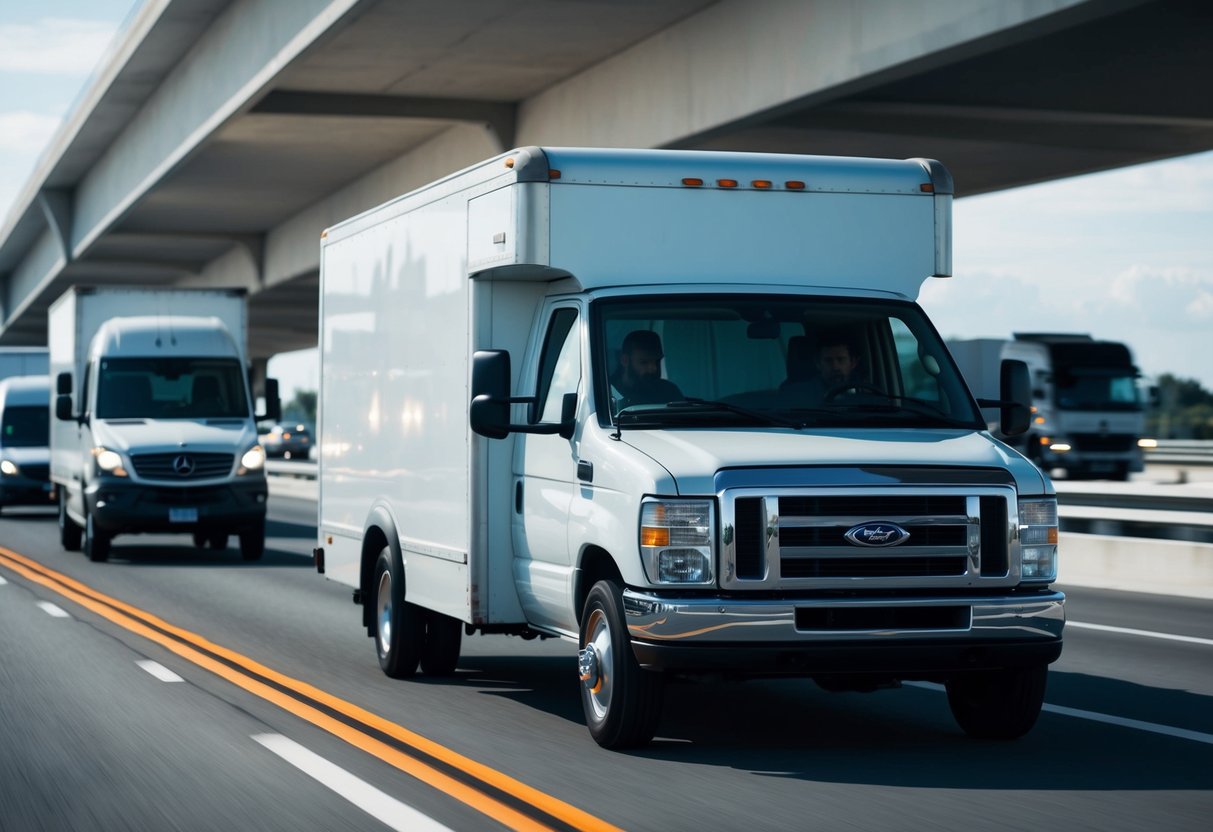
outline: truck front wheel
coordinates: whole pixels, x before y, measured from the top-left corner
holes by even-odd
[[[377,558],[374,580],[374,635],[380,666],[385,674],[394,678],[406,678],[414,675],[421,657],[422,646],[425,642],[425,610],[405,600],[405,580],[402,569],[393,557],[389,547],[384,547]]]
[[[661,675],[640,668],[632,651],[623,615],[621,590],[615,581],[601,580],[592,587],[587,597],[581,621],[579,663],[582,703],[590,733],[600,746],[613,749],[646,745],[655,735],[660,717],[664,685]]]
[[[990,671],[962,675],[948,681],[946,687],[949,704],[954,717],[966,734],[974,738],[1008,740],[1020,738],[1033,727],[1043,704],[1047,678],[1047,664],[1033,667]]]
[[[110,536],[97,527],[92,512],[87,512],[86,517],[86,523],[83,536],[83,550],[90,561],[103,562],[108,559],[110,551]]]

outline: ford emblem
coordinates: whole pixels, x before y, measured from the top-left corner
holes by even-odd
[[[845,538],[854,545],[869,547],[887,547],[899,545],[908,539],[911,535],[908,531],[896,524],[885,522],[868,522],[853,527],[845,533]]]

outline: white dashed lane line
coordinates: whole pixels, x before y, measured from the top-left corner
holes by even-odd
[[[251,736],[254,740],[360,809],[392,829],[402,832],[452,832],[447,827],[421,812],[378,789],[285,736],[274,734],[259,734]]]
[[[184,682],[183,678],[166,667],[154,661],[148,660],[136,661],[136,665],[156,678],[163,682]]]
[[[38,602],[37,606],[39,607],[50,616],[58,618],[66,618],[70,617],[69,613],[51,602],[44,601]]]
[[[1113,633],[1131,635],[1158,639],[1213,646],[1213,639],[1120,627],[1067,620],[1065,627],[1070,628],[1086,629]]]

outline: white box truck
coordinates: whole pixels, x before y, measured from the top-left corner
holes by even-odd
[[[91,560],[105,561],[115,535],[148,532],[193,534],[195,545],[225,549],[230,535],[237,534],[243,559],[258,560],[264,552],[266,504],[265,454],[258,444],[248,377],[246,299],[243,290],[188,290],[74,287],[51,304],[48,322],[50,366],[57,393],[51,433],[51,478],[57,487],[61,544],[70,551],[82,548]],[[267,409],[277,410],[276,383],[267,381]]]
[[[1013,339],[988,339],[948,340],[948,345],[971,390],[978,396],[996,397],[1001,363],[1005,359],[1021,360],[1029,367],[1032,416],[1029,430],[1015,437],[1001,437],[1045,470],[1063,469],[1068,479],[1103,478],[1125,481],[1131,473],[1145,469],[1141,442],[1145,428],[1145,407],[1140,382],[1141,376],[1128,346],[1121,342],[1097,340],[1088,334],[1066,333],[1015,333]],[[989,411],[987,421],[997,419]]]
[[[350,586],[386,674],[452,673],[464,633],[556,636],[577,643],[581,697],[591,735],[606,748],[643,744],[655,735],[668,674],[789,675],[811,677],[830,690],[872,690],[912,679],[942,682],[959,725],[975,736],[1011,738],[1029,731],[1041,708],[1048,666],[1061,652],[1064,595],[1055,591],[1057,524],[1055,491],[1039,469],[990,435],[942,340],[914,300],[925,277],[950,273],[952,180],[939,162],[713,152],[528,148],[489,160],[332,227],[322,236],[318,570]],[[1026,368],[1008,362],[1000,401],[1008,434],[1027,426]]]

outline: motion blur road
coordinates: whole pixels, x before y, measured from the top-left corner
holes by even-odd
[[[869,694],[829,694],[807,681],[672,683],[657,741],[643,752],[613,753],[597,748],[581,721],[573,644],[497,637],[468,637],[455,679],[394,681],[381,674],[349,591],[313,571],[315,502],[274,494],[266,559],[246,565],[233,545],[226,553],[194,548],[184,536],[118,537],[109,563],[95,564],[59,548],[53,512],[6,510],[0,518],[0,830],[51,830],[628,829],[638,830],[943,829],[1206,829],[1213,814],[1213,601],[1069,588],[1067,644],[1050,677],[1046,710],[1031,735],[1012,743],[969,741],[953,723],[942,691],[919,685]]]

